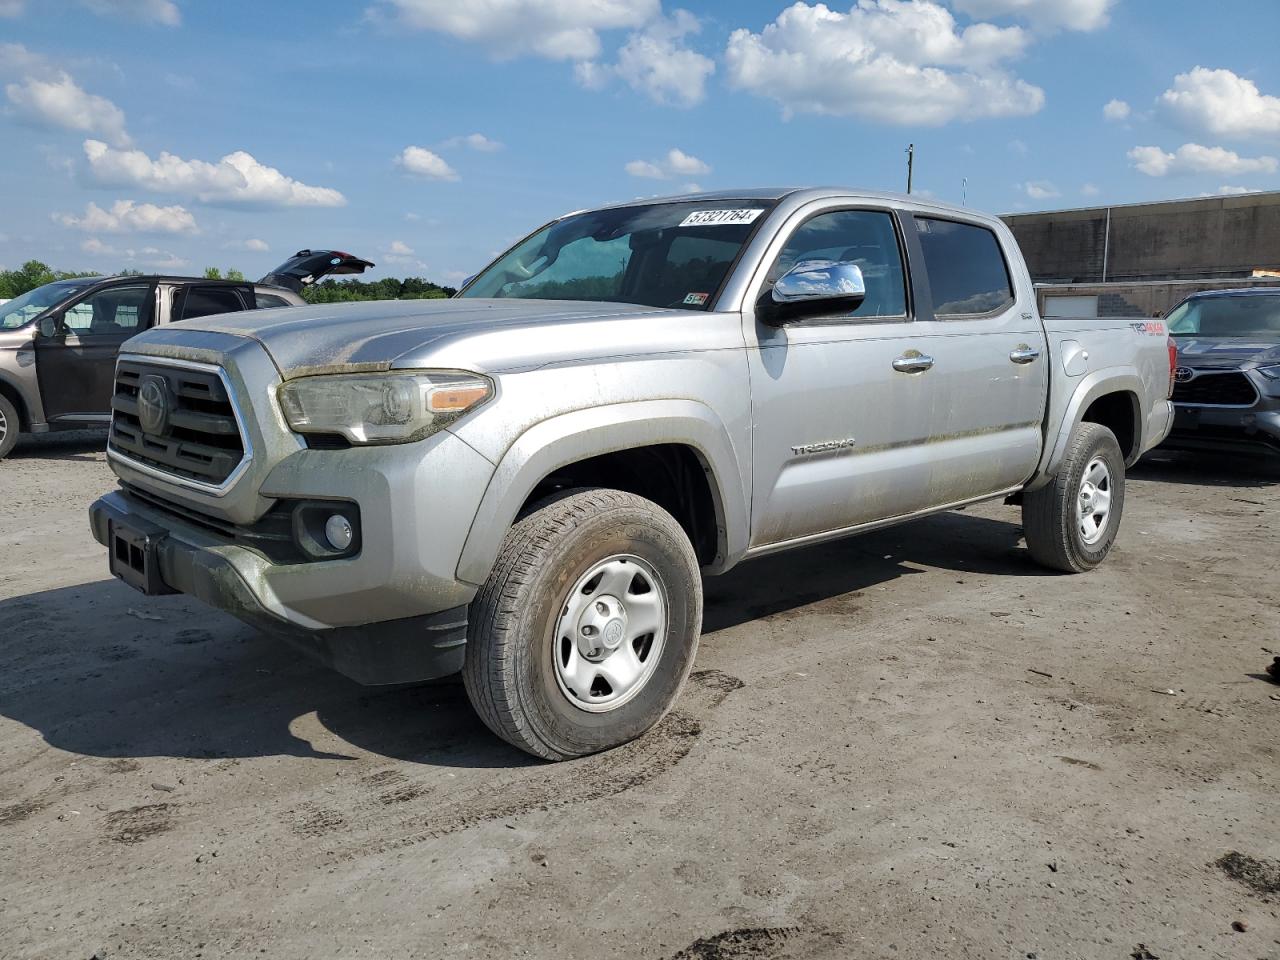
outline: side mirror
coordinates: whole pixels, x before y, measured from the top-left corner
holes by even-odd
[[[776,281],[772,289],[765,292],[757,303],[757,312],[763,321],[772,325],[778,325],[808,316],[815,316],[853,312],[866,298],[865,281],[860,267],[856,263],[821,260],[810,260],[798,263]]]
[[[47,339],[53,338],[57,336],[59,331],[59,323],[60,317],[54,315],[42,317],[38,322],[37,329],[40,337]]]

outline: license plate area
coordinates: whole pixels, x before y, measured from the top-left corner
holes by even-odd
[[[108,523],[109,557],[109,571],[124,582],[147,595],[160,595],[177,593],[163,581],[160,571],[159,546],[168,533],[158,526],[148,528],[130,523],[112,520]]]

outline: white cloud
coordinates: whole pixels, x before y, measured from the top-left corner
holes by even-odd
[[[730,85],[778,101],[787,116],[795,112],[858,116],[890,124],[938,125],[957,120],[1034,114],[1044,105],[1044,91],[1002,70],[1000,63],[1023,54],[1031,39],[1022,28],[979,23],[961,29],[949,10],[932,0],[863,0],[844,14],[820,4],[794,3],[758,34],[742,28],[732,33],[724,56]]]
[[[1029,181],[1020,185],[1020,189],[1030,198],[1036,200],[1041,200],[1055,198],[1060,196],[1060,192],[1054,184],[1048,181],[1042,180],[1038,181]]]
[[[660,0],[466,0],[385,0],[384,5],[394,11],[401,23],[412,28],[433,30],[482,44],[497,58],[508,58],[529,54],[556,60],[588,60],[598,56],[601,48],[599,31],[641,27],[661,13]]]
[[[1117,99],[1112,99],[1103,107],[1103,115],[1106,120],[1115,122],[1127,119],[1131,113],[1131,107],[1127,102]]]
[[[1245,195],[1262,192],[1259,189],[1240,186],[1222,185],[1215,192],[1202,194],[1202,196],[1230,196]]]
[[[119,15],[145,22],[152,22],[168,26],[178,26],[181,22],[181,14],[176,4],[170,0],[80,0],[82,6],[99,15]]]
[[[190,261],[170,252],[154,247],[146,247],[139,249],[129,248],[119,249],[104,243],[97,238],[88,238],[81,245],[82,251],[93,256],[102,258],[109,257],[116,258],[133,267],[142,267],[161,272],[174,272],[190,266]]]
[[[428,149],[411,145],[404,149],[395,161],[405,172],[418,177],[428,179],[454,181],[459,179],[458,174],[442,157]]]
[[[154,160],[141,150],[117,150],[98,140],[87,140],[84,144],[91,179],[100,185],[140,187],[155,192],[192,196],[205,203],[281,207],[308,206],[333,207],[345,205],[346,198],[337,190],[307,185],[284,175],[278,169],[262,164],[245,150],[228,154],[215,163],[197,160],[186,160],[164,151]]]
[[[410,257],[414,255],[415,251],[402,241],[398,240],[394,240],[387,248],[386,252],[387,256],[395,258]]]
[[[23,15],[25,4],[25,0],[0,0],[0,17],[9,18],[15,18]]]
[[[130,200],[119,200],[107,210],[92,202],[88,203],[82,216],[63,213],[54,214],[53,219],[65,226],[93,233],[149,233],[194,234],[199,232],[195,217],[180,205],[163,207],[148,203],[136,203]]]
[[[604,86],[610,76],[616,75],[632,88],[658,103],[690,107],[704,100],[706,81],[716,70],[715,61],[685,46],[684,38],[701,30],[697,17],[685,10],[677,10],[669,17],[660,17],[641,31],[632,34],[619,51],[616,65],[603,65],[586,61],[576,64],[575,71],[578,81],[589,89],[598,89]]]
[[[1225,69],[1214,70],[1198,66],[1189,72],[1176,76],[1171,87],[1158,98],[1157,104],[1165,115],[1186,128],[1226,137],[1280,136],[1280,97],[1262,94],[1254,82]]]
[[[131,142],[125,128],[125,114],[108,99],[85,92],[67,72],[59,70],[47,77],[25,76],[21,81],[8,84],[5,89],[7,98],[19,116],[38,125],[79,131],[103,137],[117,146],[126,146]]]
[[[1109,20],[1109,10],[1118,0],[954,0],[954,8],[975,18],[990,18],[1008,16],[1025,20],[1042,29],[1063,29],[1079,31],[1093,31],[1106,25]]]
[[[422,218],[421,214],[414,212],[405,212],[403,215],[403,219],[408,222],[416,222],[421,220]]]
[[[1168,153],[1156,146],[1138,146],[1129,151],[1128,156],[1135,169],[1148,176],[1159,177],[1168,175],[1203,174],[1239,175],[1253,173],[1273,173],[1280,169],[1280,161],[1271,156],[1243,157],[1233,151],[1220,147],[1208,147],[1193,143],[1181,145],[1174,153]]]
[[[1084,196],[1089,197],[1093,197],[1100,194],[1100,190],[1098,186],[1092,183],[1085,183],[1080,189],[1080,193]]]
[[[473,133],[468,135],[451,137],[441,145],[446,148],[464,147],[481,152],[494,152],[502,150],[504,146],[501,142],[491,139],[480,133]]]
[[[266,252],[270,250],[269,246],[265,241],[255,238],[241,240],[232,240],[222,244],[222,249],[239,251],[258,252]]]
[[[664,157],[657,161],[633,160],[624,165],[624,171],[634,177],[653,179],[666,179],[674,177],[684,177],[701,176],[711,172],[711,167],[703,161],[676,148],[671,148]]]

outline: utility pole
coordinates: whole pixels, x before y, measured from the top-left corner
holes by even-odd
[[[911,194],[912,190],[913,178],[914,150],[914,145],[912,142],[907,149],[907,194]]]

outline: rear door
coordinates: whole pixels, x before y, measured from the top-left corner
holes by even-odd
[[[930,374],[946,404],[935,423],[930,456],[921,466],[927,475],[929,496],[935,505],[979,497],[1020,485],[1034,472],[1040,457],[1049,372],[1045,333],[1038,318],[1029,279],[1013,274],[1021,265],[1011,238],[1007,240],[1016,256],[1008,257],[997,233],[984,223],[916,214],[914,220],[929,303],[930,327],[938,342],[938,362]]]
[[[99,288],[71,304],[62,311],[54,337],[40,337],[36,339],[37,375],[46,419],[105,420],[109,415],[116,355],[124,341],[151,325],[154,316],[155,282],[139,281]]]

